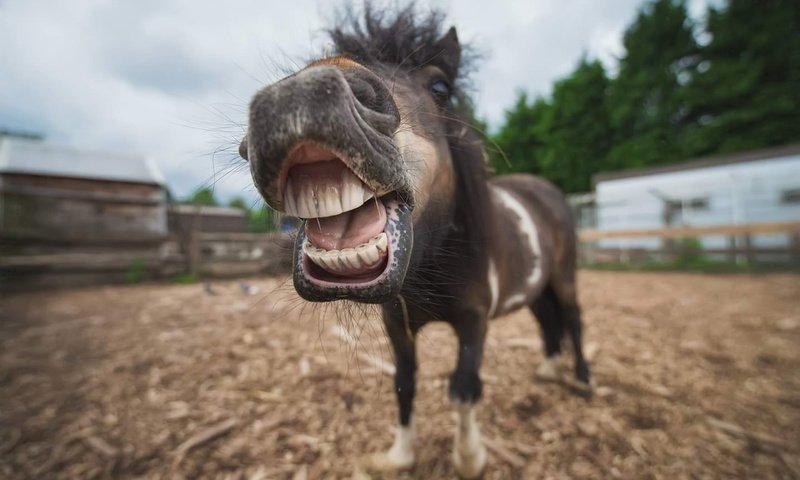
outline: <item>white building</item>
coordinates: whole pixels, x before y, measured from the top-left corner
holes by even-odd
[[[673,226],[701,226],[790,221],[800,221],[800,144],[707,158],[671,165],[597,175],[594,179],[597,230],[657,229]],[[634,248],[657,249],[663,244],[658,238],[603,239],[598,246],[605,248]],[[756,235],[752,240],[754,247],[782,247],[790,244],[789,234]],[[724,248],[729,242],[728,238],[708,236],[701,239],[705,248]]]

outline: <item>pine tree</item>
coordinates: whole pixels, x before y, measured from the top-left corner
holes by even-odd
[[[635,21],[625,33],[623,42],[626,52],[620,61],[618,77],[611,84],[610,100],[612,125],[615,131],[615,144],[608,157],[609,166],[616,168],[625,168],[662,163],[682,159],[685,154],[681,145],[681,139],[689,123],[687,106],[685,98],[685,85],[692,79],[698,59],[698,51],[684,2],[673,0],[657,0],[643,7]]]
[[[584,57],[572,74],[556,83],[550,107],[544,121],[544,129],[546,142],[540,164],[540,173],[567,192],[577,192],[591,190],[591,175],[604,169],[604,160],[610,148],[612,132],[610,125],[607,104],[607,94],[609,82],[602,64],[598,61],[589,61]]]
[[[692,115],[698,125],[687,136],[687,144],[693,155],[730,152],[800,141],[800,2],[793,0],[767,0],[756,2],[749,0],[730,0],[724,9],[709,9],[706,32],[711,41],[703,48],[699,72],[689,86],[688,92]]]

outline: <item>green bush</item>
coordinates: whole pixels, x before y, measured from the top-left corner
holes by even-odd
[[[140,283],[144,279],[146,266],[144,260],[138,258],[133,260],[128,268],[125,273],[125,282],[133,284]]]

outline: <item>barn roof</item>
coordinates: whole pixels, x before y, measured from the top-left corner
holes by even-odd
[[[11,173],[92,179],[164,185],[165,181],[163,175],[151,160],[143,156],[137,155],[85,150],[52,144],[38,139],[10,136],[0,136],[0,173]]]
[[[668,173],[705,168],[726,165],[779,158],[800,155],[800,144],[788,144],[790,145],[741,152],[733,154],[719,155],[670,164],[625,170],[617,172],[600,173],[593,175],[592,179],[595,184],[605,181]]]

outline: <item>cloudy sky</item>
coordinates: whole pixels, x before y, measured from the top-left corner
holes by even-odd
[[[236,143],[242,134],[248,99],[258,87],[282,77],[286,71],[321,53],[328,43],[323,32],[341,1],[303,0],[233,0],[219,1],[175,0],[0,0],[0,127],[44,133],[53,142],[91,149],[143,154],[152,157],[166,175],[173,193],[182,198],[201,185],[214,185],[220,198],[240,195],[255,199],[245,168],[237,168]],[[612,70],[621,51],[621,34],[634,17],[643,0],[444,0],[418,2],[423,8],[433,5],[445,11],[461,37],[477,46],[484,56],[475,77],[475,97],[480,112],[495,128],[521,88],[535,95],[547,95],[554,80],[569,73],[583,53],[600,59]],[[707,0],[689,0],[690,12],[697,17],[704,12]]]

